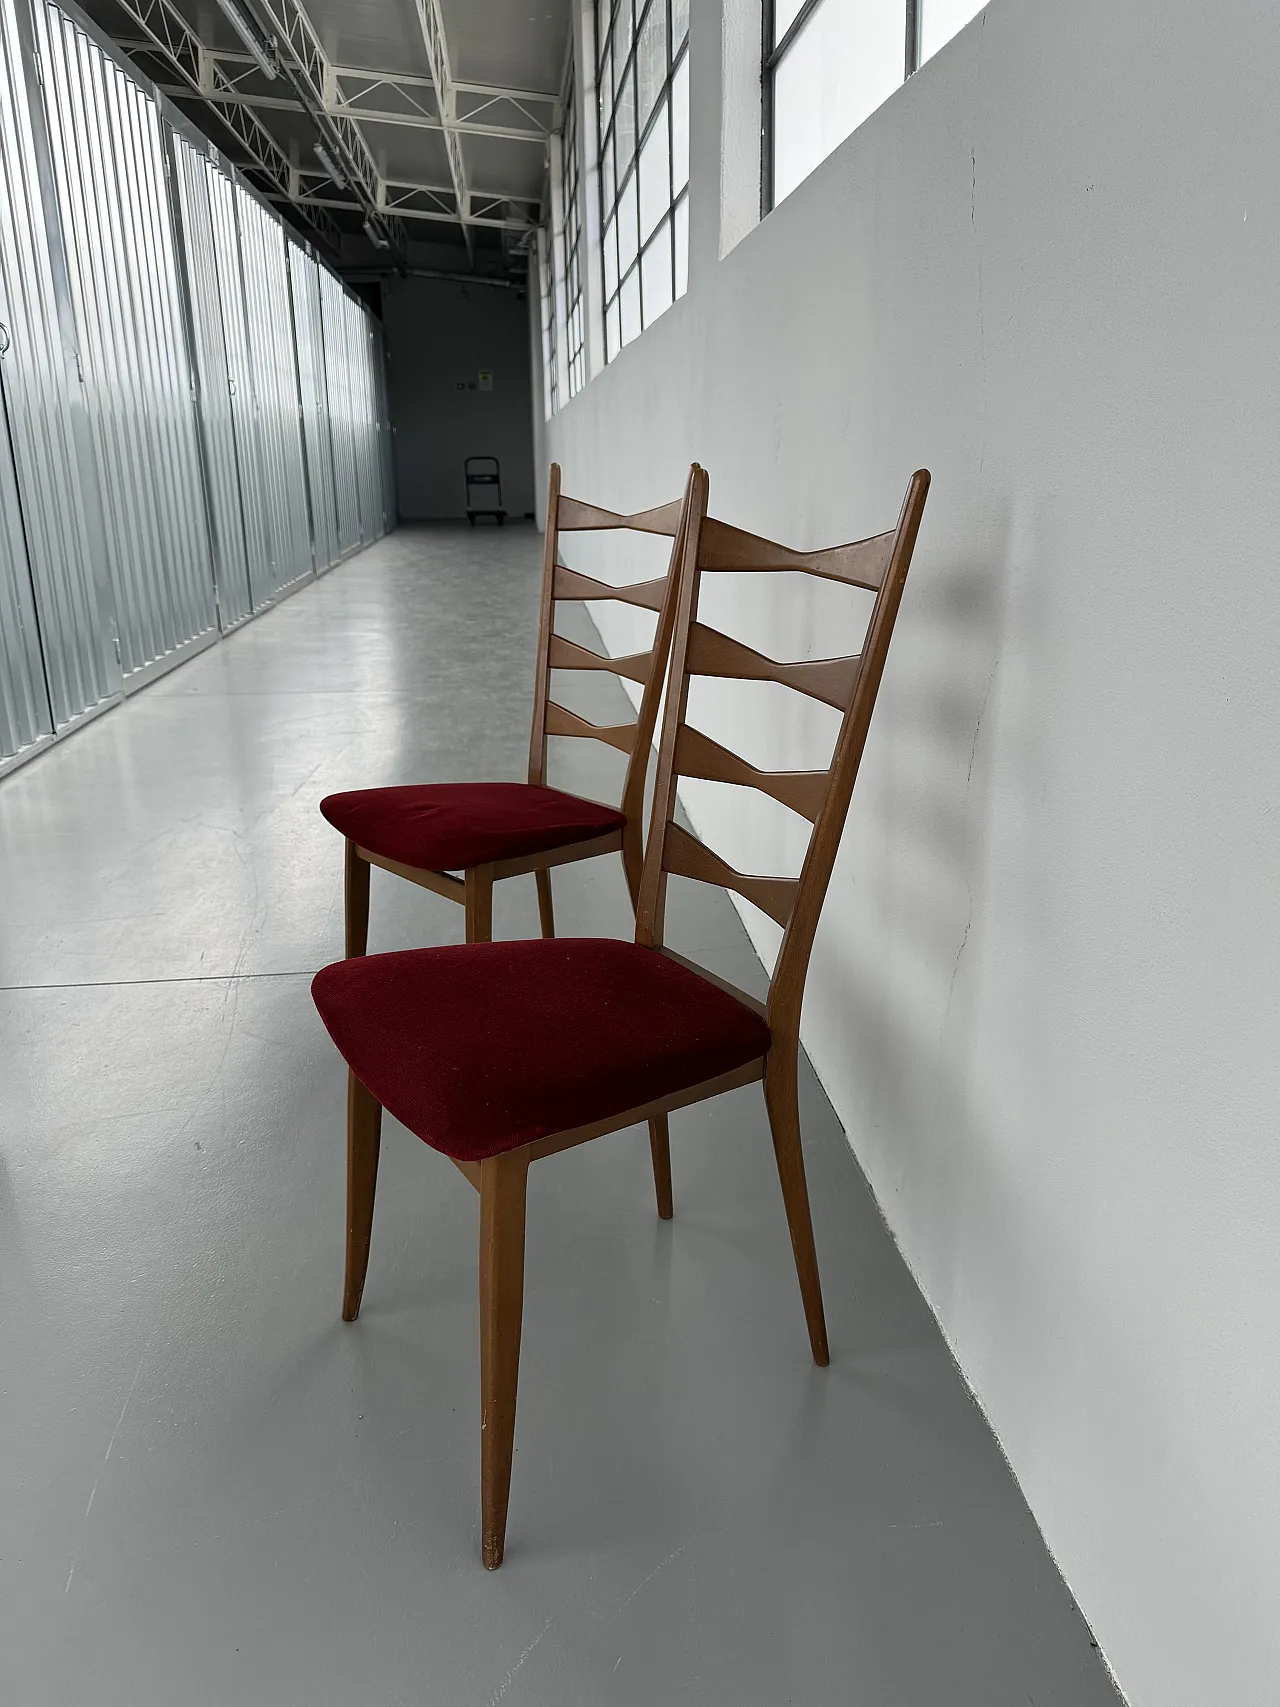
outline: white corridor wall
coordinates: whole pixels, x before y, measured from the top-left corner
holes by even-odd
[[[1134,1707],[1273,1707],[1280,1698],[1280,829],[1276,805],[1280,712],[1280,9],[1258,0],[1223,9],[996,0],[721,261],[719,227],[721,42],[718,0],[694,0],[690,293],[545,426],[546,453],[563,462],[566,490],[628,510],[669,498],[693,457],[709,467],[713,513],[804,548],[890,526],[912,468],[930,467],[934,490],[810,978],[804,1038],[891,1224],[1015,1469],[1038,1522]],[[831,593],[789,588],[772,603],[754,585],[716,606],[719,620],[776,655],[826,655],[844,639]],[[801,764],[819,731],[771,702],[744,710],[725,690],[702,700],[700,722],[753,758]],[[753,820],[746,848],[714,784],[688,798],[698,828],[750,870],[793,869],[794,844],[778,824]],[[855,1300],[830,1300],[835,1345],[849,1344]],[[634,649],[623,619],[598,609],[611,648]],[[747,920],[766,955],[773,927]]]

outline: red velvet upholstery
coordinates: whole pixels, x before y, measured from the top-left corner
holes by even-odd
[[[319,810],[336,829],[363,848],[418,870],[457,871],[509,858],[521,857],[592,839],[623,827],[625,815],[611,807],[539,785],[495,782],[398,786],[355,791],[327,796]]]
[[[434,948],[347,959],[320,970],[311,987],[320,1016],[352,1070],[381,1104],[430,1146],[462,1160],[478,1160],[627,1110],[722,1074],[765,1055],[771,1043],[763,1018],[690,970],[654,950],[611,939],[538,939]]]

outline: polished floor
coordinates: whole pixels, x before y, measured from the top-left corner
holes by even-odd
[[[676,1220],[656,1220],[644,1132],[631,1131],[540,1165],[531,1175],[525,1336],[507,1562],[494,1576],[479,1567],[475,1198],[456,1171],[390,1122],[363,1317],[341,1324],[344,1071],[310,1004],[308,977],[341,950],[341,846],[316,809],[326,791],[387,781],[519,776],[524,765],[539,557],[533,531],[402,530],[0,783],[0,1693],[10,1707],[617,1707],[1095,1707],[1115,1700],[1089,1635],[879,1216],[820,1087],[807,1075],[802,1108],[834,1361],[811,1366],[760,1094],[753,1088],[673,1119]],[[737,918],[719,891],[680,885],[671,940],[743,983],[762,978]],[[461,939],[461,909],[375,872],[371,950]],[[575,867],[556,880],[562,934],[627,933],[627,898],[614,860]],[[601,795],[614,786],[616,754],[566,742],[556,779]],[[533,884],[500,890],[496,934],[534,932]]]

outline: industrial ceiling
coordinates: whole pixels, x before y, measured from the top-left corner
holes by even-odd
[[[310,239],[346,268],[429,266],[491,274],[523,269],[523,254],[540,215],[549,135],[559,127],[569,27],[569,0],[80,0],[90,16]]]

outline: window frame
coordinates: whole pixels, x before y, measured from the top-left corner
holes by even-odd
[[[543,396],[544,420],[549,422],[560,408],[558,373],[558,336],[554,256],[555,240],[548,224],[538,228],[536,243],[539,280],[539,312],[543,365]]]
[[[687,81],[690,46],[689,4],[683,5],[684,35],[673,50],[672,27],[676,0],[593,0],[596,153],[599,202],[601,317],[605,362],[610,362],[687,291],[687,211],[692,177],[687,168],[688,126],[684,136],[686,172],[683,184],[675,190],[675,84],[683,67]],[[636,127],[637,61],[646,24],[655,6],[665,13],[665,67],[642,128]],[[641,236],[640,169],[643,150],[661,122],[666,126],[667,193],[663,209],[646,236]],[[619,181],[616,165],[617,120],[626,99],[614,91],[612,62],[616,29],[624,12],[630,12],[630,35],[620,77],[629,82],[635,135],[626,169]],[[669,248],[669,293],[652,318],[645,318],[644,264],[664,242]],[[615,265],[612,289],[606,257],[611,238],[617,255],[618,221],[629,194],[636,203],[636,247],[625,268]],[[634,279],[639,326],[629,338],[622,335],[624,291],[630,296]],[[610,315],[616,310],[617,337],[612,337]],[[682,208],[684,241],[678,240]]]
[[[774,90],[776,71],[811,18],[825,0],[803,0],[781,40],[774,43],[776,23],[776,0],[762,0],[761,87],[761,218],[766,217],[775,207],[774,189],[775,129]],[[920,0],[897,0],[904,12],[904,83],[921,68]]]
[[[560,229],[555,235],[555,262],[564,308],[563,330],[567,398],[576,396],[586,384],[586,345],[582,258],[582,175],[579,145],[579,124],[576,68],[571,48],[566,78],[560,146]]]

